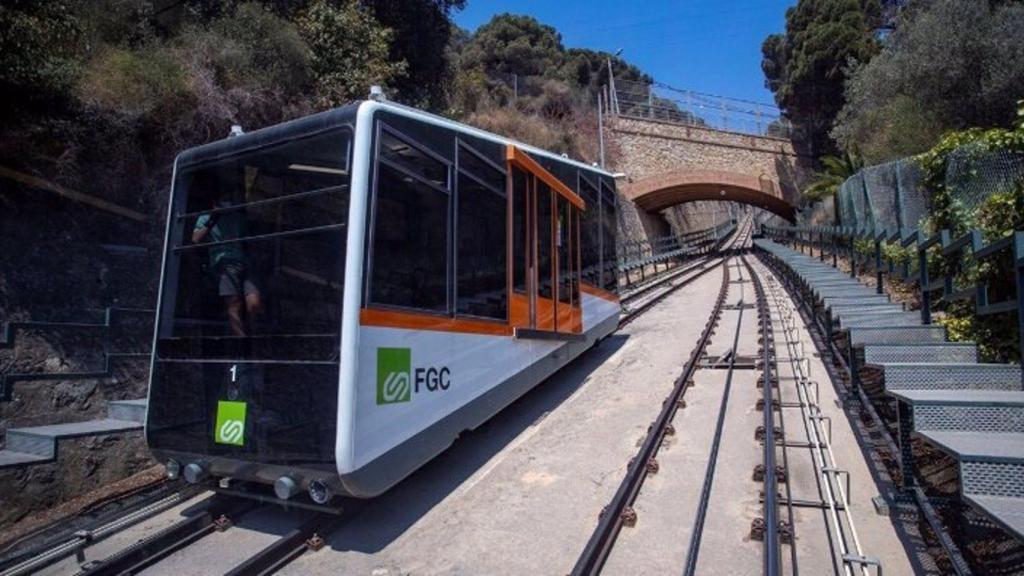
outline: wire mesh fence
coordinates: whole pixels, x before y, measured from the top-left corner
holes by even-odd
[[[954,151],[948,160],[946,178],[946,185],[964,208],[970,211],[978,207],[991,195],[1011,190],[1015,186],[1024,181],[1024,155],[1004,150],[984,151],[972,146],[965,146]]]
[[[657,120],[698,127],[783,138],[788,138],[792,130],[790,123],[782,117],[777,106],[676,88],[660,83],[650,83],[615,79],[614,97],[610,107],[612,112],[623,116]]]
[[[863,169],[845,181],[840,188],[836,204],[838,208],[840,224],[849,227],[894,233],[898,229],[910,231],[922,228],[930,206],[930,191],[924,186],[922,170],[913,158],[907,158]],[[973,213],[991,195],[1011,190],[1024,182],[1024,155],[1002,150],[991,151],[965,146],[954,151],[949,158],[944,184],[954,199],[968,214]]]

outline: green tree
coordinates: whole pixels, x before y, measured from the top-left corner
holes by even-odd
[[[801,0],[786,12],[786,34],[774,34],[766,38],[762,46],[762,69],[766,77],[766,86],[774,93],[776,102],[793,123],[795,142],[804,152],[817,156],[835,151],[828,133],[844,101],[843,88],[851,62],[866,62],[879,50],[875,33],[880,21],[880,6],[878,0]]]
[[[863,159],[854,151],[848,151],[840,156],[823,156],[820,160],[823,170],[817,173],[815,180],[808,185],[803,192],[803,197],[809,201],[816,201],[832,197],[837,193],[844,182],[864,167]]]
[[[648,83],[653,79],[638,68],[619,57],[606,52],[577,48],[568,48],[565,53],[565,58],[560,75],[577,86],[594,94],[600,87],[609,83],[608,74],[608,62],[610,58],[614,79]]]
[[[371,85],[387,86],[402,76],[406,69],[406,63],[389,61],[389,44],[392,38],[392,31],[379,25],[370,13],[352,1],[336,4],[327,0],[315,0],[299,22],[299,28],[312,53],[311,67],[314,75],[318,102],[325,106],[337,106],[367,95]]]
[[[491,77],[512,75],[529,76],[549,75],[560,70],[565,60],[565,52],[560,35],[553,27],[542,24],[533,17],[509,14],[500,14],[479,28],[465,47],[462,54],[462,63],[465,68],[479,68]]]
[[[397,98],[411,104],[440,109],[445,105],[445,87],[449,80],[450,69],[448,64],[446,50],[453,28],[449,15],[454,10],[462,10],[466,0],[362,0],[380,24],[392,30],[389,53],[389,60],[393,62],[405,62],[407,66],[405,74],[394,79],[392,84],[397,93]]]
[[[80,66],[79,53],[82,26],[72,9],[72,3],[67,1],[13,0],[0,5],[0,91],[9,105],[1,106],[0,119],[15,119],[24,112],[41,112],[54,105],[65,106],[72,91]]]
[[[1024,83],[1024,45],[1021,41],[1021,32],[1024,28],[1024,4],[1017,2],[991,3],[982,1],[935,0],[911,4],[900,16],[881,53],[854,71],[846,87],[846,101],[832,134],[841,146],[857,143],[871,162],[880,162],[921,152],[930,148],[943,132],[971,127],[1009,126],[1014,118],[1016,99],[1021,96]]]

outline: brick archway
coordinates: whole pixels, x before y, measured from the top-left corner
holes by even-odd
[[[796,207],[783,198],[783,193],[776,179],[765,176],[754,176],[732,172],[715,170],[675,170],[622,185],[620,189],[625,196],[646,212],[656,214],[669,207],[688,202],[704,200],[734,201],[765,209],[791,222],[795,219]]]

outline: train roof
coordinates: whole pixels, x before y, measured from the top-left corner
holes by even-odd
[[[434,114],[396,103],[361,100],[336,108],[266,127],[188,149],[177,155],[176,166],[182,167],[206,162],[280,142],[287,137],[307,136],[348,124],[354,125],[361,107],[366,106],[381,110],[387,110],[432,124],[452,129],[502,144],[512,144],[532,154],[542,156],[611,178],[615,177],[606,170],[524,143]]]

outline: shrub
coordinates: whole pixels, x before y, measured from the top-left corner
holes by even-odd
[[[365,97],[371,85],[387,86],[390,81],[405,73],[406,62],[392,62],[388,60],[389,46],[392,35],[391,30],[380,26],[369,13],[361,9],[356,2],[350,0],[337,4],[323,0],[315,0],[299,22],[299,29],[312,54],[311,65],[315,81],[318,103],[323,106],[338,106],[357,98]]]
[[[83,79],[79,87],[81,99],[88,104],[110,111],[132,117],[148,114],[159,108],[189,97],[190,91],[184,70],[172,51],[160,44],[154,44],[137,50],[118,48],[107,48],[87,64]]]

